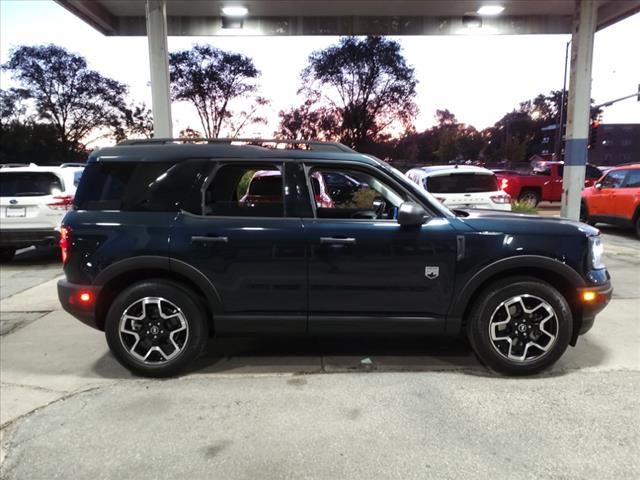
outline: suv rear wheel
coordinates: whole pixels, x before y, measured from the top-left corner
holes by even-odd
[[[107,314],[105,328],[106,339],[110,349],[120,363],[135,374],[153,377],[164,377],[176,375],[191,363],[205,348],[208,337],[206,316],[197,298],[191,291],[173,282],[162,280],[149,280],[132,285],[117,296]]]
[[[563,295],[552,286],[538,279],[526,277],[511,277],[492,284],[480,294],[467,319],[467,330],[470,342],[476,354],[483,363],[498,372],[510,375],[534,374],[548,367],[557,361],[567,348],[572,334],[572,317],[569,305]]]

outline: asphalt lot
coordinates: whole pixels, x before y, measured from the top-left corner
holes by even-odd
[[[218,478],[222,479],[337,478],[593,478],[640,479],[640,242],[630,232],[604,227],[606,260],[616,287],[611,305],[598,317],[596,326],[547,373],[533,378],[511,379],[496,376],[478,364],[465,343],[454,339],[399,338],[365,339],[216,339],[193,371],[181,378],[161,381],[134,379],[110,357],[102,333],[89,329],[58,309],[54,280],[61,272],[56,250],[22,252],[12,264],[0,266],[0,377],[1,479],[96,478]]]

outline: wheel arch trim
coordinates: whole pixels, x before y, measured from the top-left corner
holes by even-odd
[[[534,268],[539,271],[544,270],[552,274],[557,275],[577,289],[585,286],[585,282],[581,276],[571,267],[565,263],[559,260],[537,255],[524,255],[516,257],[510,257],[498,260],[487,265],[472,275],[472,276],[461,289],[459,294],[455,296],[451,305],[448,316],[461,319],[465,312],[472,298],[478,291],[490,278],[515,269]],[[526,275],[526,271],[519,273]]]
[[[140,257],[131,258],[118,261],[101,271],[94,281],[94,285],[103,286],[120,276],[126,275],[136,271],[145,270],[158,270],[163,271],[169,274],[176,273],[185,277],[201,290],[208,302],[211,309],[215,312],[220,311],[222,306],[221,298],[217,290],[213,284],[201,271],[189,264],[169,257],[161,256],[138,256]]]

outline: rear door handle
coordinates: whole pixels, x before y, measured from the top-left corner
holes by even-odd
[[[228,237],[222,236],[192,236],[191,239],[192,243],[228,243]]]
[[[328,237],[320,237],[320,244],[335,245],[356,245],[356,238],[350,238]]]

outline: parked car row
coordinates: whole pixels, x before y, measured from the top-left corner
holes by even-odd
[[[75,192],[84,168],[83,164],[64,164],[60,166],[48,166],[9,164],[0,169],[0,260],[7,261],[12,259],[17,249],[33,245],[56,245],[59,239],[60,224],[66,212],[72,208]]]

